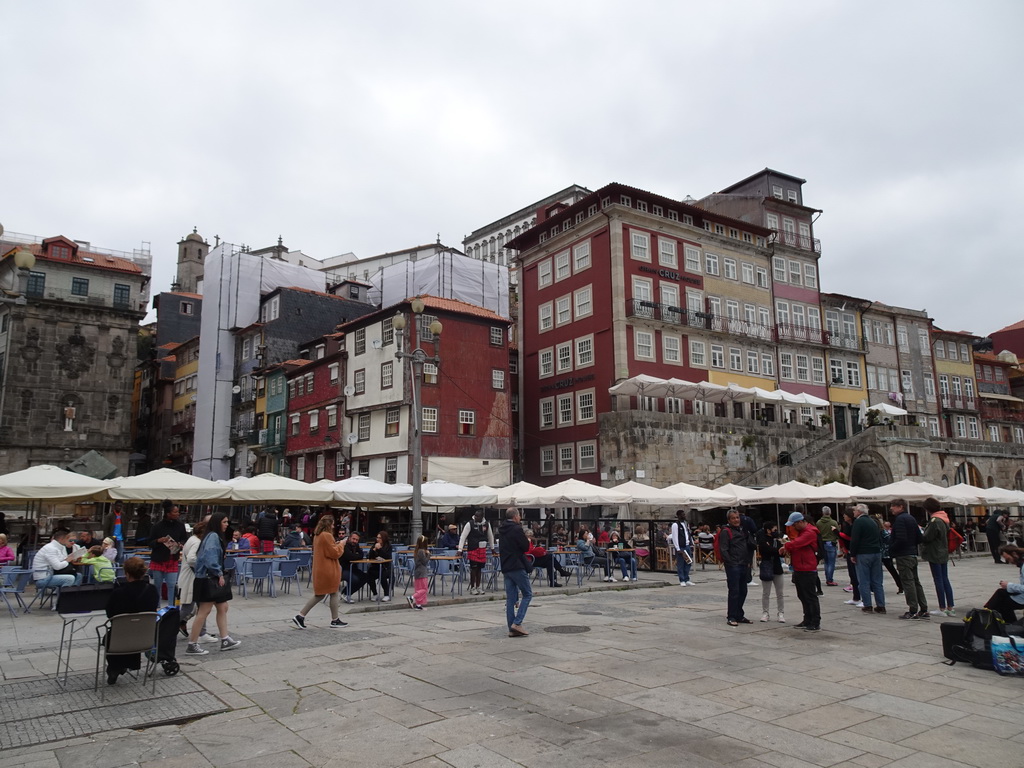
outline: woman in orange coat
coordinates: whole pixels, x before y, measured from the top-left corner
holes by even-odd
[[[330,596],[329,605],[332,618],[330,628],[341,628],[348,625],[339,618],[339,594],[341,578],[341,569],[338,561],[344,551],[344,543],[336,543],[333,535],[334,519],[331,515],[325,515],[320,518],[314,532],[312,563],[312,581],[314,594],[299,613],[292,618],[292,625],[299,629],[306,629],[305,617],[312,608],[326,596]]]

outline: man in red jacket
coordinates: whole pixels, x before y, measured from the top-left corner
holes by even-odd
[[[811,632],[820,631],[820,607],[816,591],[817,561],[816,550],[817,538],[817,529],[809,524],[801,512],[793,512],[788,518],[786,526],[793,529],[795,536],[784,544],[780,551],[781,556],[790,553],[793,570],[793,582],[796,588],[798,598],[803,606],[803,621],[795,626]]]

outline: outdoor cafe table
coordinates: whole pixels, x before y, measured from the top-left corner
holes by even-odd
[[[353,570],[353,566],[357,564],[391,564],[393,561],[385,558],[375,558],[371,559],[365,559],[353,560],[349,562],[349,569],[348,578],[346,581],[346,602],[351,601],[351,586]],[[379,608],[381,591],[377,592],[376,600]]]
[[[463,560],[463,555],[437,555],[429,557],[431,561],[442,561],[459,562]],[[461,586],[462,588],[463,569],[453,569],[450,575],[453,577],[452,591],[454,594],[455,582],[457,578],[459,585],[459,594],[462,595]]]

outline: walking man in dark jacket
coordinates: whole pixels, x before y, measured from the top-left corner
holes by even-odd
[[[510,637],[523,637],[530,634],[521,626],[532,598],[532,589],[530,585],[526,555],[530,545],[522,528],[520,511],[512,506],[505,511],[505,519],[499,529],[499,550],[506,594],[506,615]]]
[[[925,594],[918,577],[918,547],[923,537],[918,523],[910,513],[906,501],[902,499],[896,499],[890,502],[890,513],[894,516],[890,545],[890,555],[894,560],[903,586],[904,594],[909,610],[898,618],[908,620],[930,618]]]
[[[744,604],[751,575],[751,553],[752,545],[749,534],[742,524],[740,513],[734,509],[728,512],[727,525],[719,534],[719,547],[727,578],[728,596],[727,623],[731,626],[751,623],[744,615]]]
[[[265,511],[258,516],[256,523],[257,535],[261,545],[261,549],[263,553],[273,553],[274,549],[274,544],[280,529],[280,521],[273,507],[268,507]]]

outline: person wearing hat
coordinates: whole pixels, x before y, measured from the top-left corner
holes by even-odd
[[[803,609],[803,620],[794,626],[812,632],[820,631],[820,608],[816,587],[817,559],[815,552],[818,534],[817,529],[809,524],[801,512],[792,512],[787,520],[786,527],[792,529],[795,535],[779,549],[780,555],[790,554],[793,568],[793,582]]]
[[[832,509],[827,505],[822,507],[822,515],[816,524],[824,546],[824,566],[827,586],[839,586],[834,580],[834,574],[837,558],[838,536],[840,526],[832,516]]]
[[[454,524],[447,525],[447,531],[443,533],[438,537],[437,546],[446,549],[458,549],[460,538],[458,532],[458,526]]]

